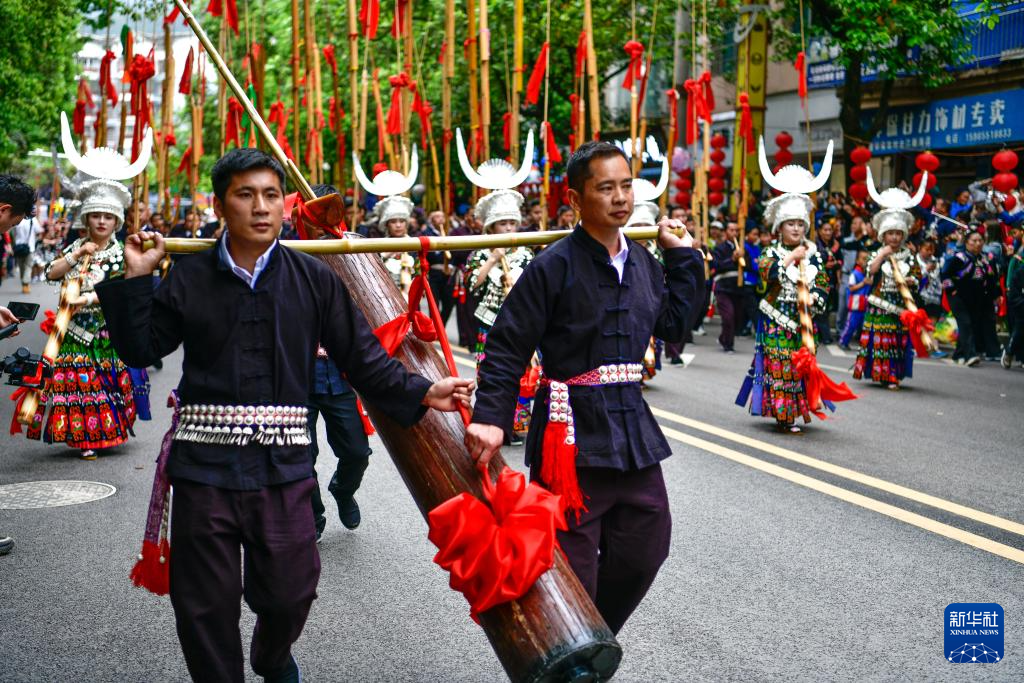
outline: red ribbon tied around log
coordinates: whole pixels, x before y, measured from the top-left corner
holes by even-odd
[[[429,343],[437,340],[438,336],[431,318],[419,311],[420,302],[424,292],[424,285],[423,278],[417,277],[412,280],[408,296],[409,307],[407,312],[380,326],[374,332],[389,356],[393,356],[411,328],[416,337]]]
[[[816,358],[806,347],[802,347],[792,355],[793,366],[796,373],[805,383],[808,408],[820,419],[825,420],[826,416],[822,410],[822,401],[838,402],[857,398],[845,383],[837,383],[830,379],[820,368],[817,363]]]
[[[207,8],[207,12],[213,16],[220,16],[224,15],[227,22],[237,37],[239,34],[239,29],[238,14],[236,0],[223,0],[223,5],[221,0],[211,0]]]
[[[401,133],[402,116],[401,115],[401,103],[402,89],[410,87],[411,81],[407,73],[402,72],[397,75],[389,77],[389,82],[392,88],[391,100],[386,123],[386,132],[391,135],[397,135]]]
[[[901,312],[899,317],[901,322],[908,331],[915,352],[919,357],[926,358],[930,355],[930,350],[924,342],[922,338],[925,332],[931,332],[935,329],[934,324],[924,309],[917,309],[916,311],[904,310]]]
[[[469,603],[473,619],[494,606],[522,597],[554,563],[558,530],[567,530],[561,498],[537,485],[527,482],[524,475],[505,467],[499,475],[497,484],[492,484],[486,470],[482,471],[484,502],[464,491],[428,512],[429,540],[439,548],[433,561],[450,573],[449,587],[464,594]]]
[[[111,75],[112,63],[116,58],[115,52],[107,49],[101,60],[99,74],[99,85],[101,92],[107,99],[112,106],[117,104],[118,100],[118,92]]]
[[[547,66],[547,58],[549,50],[549,43],[544,41],[541,48],[528,81],[525,102],[526,105],[536,105],[539,100],[540,92]]]
[[[806,66],[805,59],[805,53],[802,51],[798,52],[794,66],[798,73],[798,94],[801,100],[806,100],[808,91]]]
[[[749,98],[748,93],[744,92],[739,95],[739,100],[741,111],[740,125],[738,135],[745,139],[745,150],[747,154],[752,154],[755,149],[752,122],[752,117],[751,108],[749,102]]]
[[[639,81],[642,76],[642,58],[644,51],[644,45],[638,41],[630,40],[625,43],[623,48],[629,57],[629,61],[622,84],[622,88],[630,91],[635,81]]]

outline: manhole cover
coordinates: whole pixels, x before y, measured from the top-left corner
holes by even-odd
[[[56,507],[86,503],[112,496],[116,491],[115,487],[105,483],[86,481],[59,480],[27,482],[5,485],[0,485],[0,509],[30,509]]]

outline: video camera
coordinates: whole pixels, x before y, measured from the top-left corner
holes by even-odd
[[[34,355],[25,347],[19,347],[14,353],[0,360],[0,379],[6,372],[9,376],[6,385],[24,387],[32,389],[42,389],[53,374],[53,368],[50,362],[40,356]]]

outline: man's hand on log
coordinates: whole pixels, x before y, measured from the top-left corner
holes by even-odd
[[[158,267],[165,254],[164,241],[162,235],[156,232],[135,233],[126,238],[124,250],[124,256],[126,267],[126,277],[150,276]],[[150,240],[154,243],[152,247],[146,250],[143,243]]]
[[[658,238],[659,245],[664,249],[680,247],[693,247],[694,243],[693,238],[686,229],[685,225],[682,221],[677,219],[663,218],[658,224],[659,231]],[[676,236],[671,230],[682,230],[682,237]]]
[[[433,384],[422,401],[423,405],[442,411],[451,412],[459,410],[460,406],[468,409],[472,406],[470,401],[475,385],[473,379],[454,377],[448,377]]]
[[[492,425],[476,423],[472,423],[466,428],[465,444],[476,464],[486,466],[494,455],[500,450],[504,440],[504,431],[499,427]]]

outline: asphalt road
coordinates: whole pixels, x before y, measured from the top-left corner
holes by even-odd
[[[840,405],[835,416],[811,426],[803,436],[780,435],[732,403],[750,358],[750,339],[740,339],[735,356],[717,352],[712,332],[687,349],[696,356],[685,369],[666,366],[645,392],[670,438],[675,455],[664,464],[675,519],[672,552],[647,599],[619,636],[626,653],[616,681],[964,680],[1024,680],[1024,478],[1021,409],[1024,404],[1024,370],[1006,371],[991,362],[972,370],[934,361],[920,362],[904,391],[896,393],[857,383],[860,400]],[[112,484],[117,494],[94,503],[33,510],[0,510],[0,533],[17,539],[14,553],[0,559],[0,681],[146,681],[187,679],[168,601],[132,587],[127,576],[140,544],[156,452],[169,415],[161,400],[179,379],[180,354],[152,376],[154,421],[137,425],[138,438],[93,462],[80,461],[72,451],[4,434],[0,439],[0,484],[45,480],[88,480]],[[324,567],[317,600],[295,652],[307,681],[499,681],[505,679],[481,630],[471,622],[464,599],[447,588],[447,576],[434,565],[424,523],[378,439],[360,496],[363,525],[352,533],[331,518],[320,549]],[[998,602],[1007,615],[1005,658],[995,665],[953,665],[943,658],[943,609],[951,602]],[[57,290],[38,284],[26,298],[9,278],[0,285],[0,301],[31,300],[54,308]],[[39,352],[44,336],[31,324],[19,339],[0,342],[0,353],[22,343]],[[818,358],[836,379],[854,360],[823,349]],[[243,642],[248,642],[253,616],[243,607]],[[0,406],[0,425],[9,423],[11,403]],[[522,453],[512,448],[507,459],[519,465]],[[322,456],[321,472],[334,463]]]

